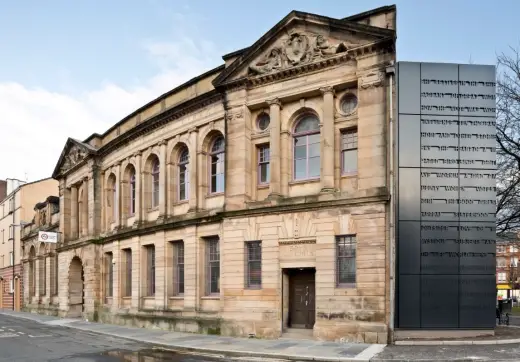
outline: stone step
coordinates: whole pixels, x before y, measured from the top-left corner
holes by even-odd
[[[313,334],[313,330],[311,329],[306,329],[288,328],[287,330],[283,332],[281,338],[279,339],[299,339],[312,340],[314,339]]]

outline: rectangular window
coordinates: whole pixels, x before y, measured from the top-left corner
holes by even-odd
[[[245,247],[246,273],[246,288],[255,289],[260,289],[262,284],[262,250],[261,241],[251,241],[246,243]]]
[[[498,281],[501,282],[505,282],[507,280],[506,277],[506,273],[502,272],[500,273],[498,273]]]
[[[510,251],[511,253],[515,253],[518,252],[518,247],[516,246],[510,246]]]
[[[155,294],[155,245],[151,245],[146,247],[147,253],[147,296],[154,296]]]
[[[130,184],[130,211],[131,215],[134,215],[135,214],[135,210],[136,192],[136,183],[135,176],[132,176]]]
[[[495,248],[497,248],[497,252],[500,253],[504,253],[505,251],[505,246],[501,245],[500,245]]]
[[[270,145],[262,145],[258,147],[258,184],[268,184],[270,181]]]
[[[123,251],[124,255],[125,267],[126,267],[124,271],[125,275],[124,279],[125,287],[123,291],[124,293],[123,297],[124,296],[128,297],[132,295],[132,250],[130,249],[124,249]]]
[[[12,240],[14,237],[14,227],[15,226],[11,225],[9,227],[9,240]]]
[[[10,266],[14,265],[14,263],[13,252],[10,252],[9,255],[10,264],[9,264]]]
[[[14,279],[10,279],[9,288],[9,293],[12,293],[10,294],[14,293]]]
[[[183,295],[184,293],[184,249],[184,244],[181,240],[177,242],[173,243],[173,259],[174,257],[173,263],[174,269],[173,267],[174,295]]]
[[[108,299],[109,298],[113,296],[113,256],[112,252],[108,252],[106,253],[105,254],[105,295]]]
[[[206,240],[206,294],[209,295],[216,294],[220,293],[220,261],[219,242],[219,238],[212,238]]]
[[[341,133],[341,142],[342,174],[352,174],[357,172],[358,144],[358,136],[357,129],[347,130]]]
[[[518,259],[520,258],[516,257],[512,257],[511,260],[511,264],[509,264],[513,267],[517,267],[518,265]]]
[[[353,286],[356,282],[356,236],[352,235],[348,236],[338,236],[336,239],[336,271],[337,287],[346,287]]]

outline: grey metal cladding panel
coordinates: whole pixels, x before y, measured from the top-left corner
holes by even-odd
[[[420,63],[411,63],[407,62],[401,63],[398,63],[398,112],[401,114],[420,114]]]
[[[470,115],[492,117],[496,115],[496,89],[495,85],[496,79],[496,75],[495,66],[489,65],[459,65],[459,83],[460,101],[459,103],[461,116]]]
[[[420,169],[416,168],[401,168],[399,171],[399,194],[398,204],[399,216],[399,220],[420,220]],[[406,180],[406,182],[402,181]]]
[[[467,222],[460,222],[460,249],[461,253],[460,262],[460,274],[495,274],[496,266],[496,228],[495,223]]]
[[[421,328],[458,328],[459,279],[459,275],[445,275],[441,276],[435,275],[421,275]]]
[[[420,283],[420,275],[401,275],[399,278],[398,301],[399,309],[399,328],[420,328],[420,292],[421,288]]]
[[[420,130],[421,124],[419,115],[399,115],[399,167],[420,167]]]
[[[496,322],[494,310],[496,299],[496,282],[495,275],[460,275],[459,285],[461,300],[460,298],[459,312],[460,328],[485,328],[494,329]]]
[[[454,64],[428,63],[421,63],[421,114],[454,115],[459,115],[458,108],[459,104],[458,95],[458,65]]]
[[[496,169],[496,124],[495,119],[484,117],[461,117],[460,122],[460,156],[461,160],[471,160],[475,161],[469,167],[484,169]],[[465,164],[460,167],[467,167]]]
[[[420,257],[421,239],[420,222],[416,221],[399,221],[399,251],[398,249],[399,256],[399,274],[420,274]]]
[[[459,268],[459,258],[458,260],[459,245],[457,241],[459,236],[458,226],[458,222],[423,222],[421,226],[421,272],[423,275],[428,274],[458,274]]]

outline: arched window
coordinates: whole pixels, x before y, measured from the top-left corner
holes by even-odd
[[[224,139],[221,135],[213,142],[210,153],[210,193],[219,193],[224,192],[225,182],[224,164],[225,158],[225,143]]]
[[[317,117],[313,115],[304,115],[298,122],[295,127],[293,136],[294,140],[294,165],[293,176],[295,180],[318,178],[320,175],[320,138],[319,121]]]
[[[186,200],[189,198],[189,151],[185,146],[181,151],[179,157],[178,169],[179,175],[178,191],[178,195],[179,201]]]
[[[158,206],[159,204],[159,159],[155,158],[152,163],[152,169],[151,173],[152,181],[152,208]]]
[[[109,210],[111,210],[110,219],[109,217],[109,222],[115,222],[117,218],[117,211],[116,207],[118,200],[117,201],[116,188],[116,178],[114,174],[111,174],[108,179],[107,190],[107,205]]]
[[[130,196],[130,203],[129,207],[130,209],[129,211],[131,215],[135,214],[136,194],[136,177],[135,170],[132,168],[130,172],[130,176],[129,180],[130,186]]]

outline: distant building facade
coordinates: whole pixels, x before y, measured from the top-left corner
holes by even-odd
[[[390,99],[396,91],[390,79],[395,55],[395,7],[388,6],[340,20],[294,11],[248,48],[223,56],[225,64],[192,80],[140,108],[102,134],[95,134],[83,141],[68,139],[52,177],[59,181],[60,213],[59,231],[64,236],[58,247],[58,299],[58,314],[143,327],[158,326],[180,331],[274,338],[297,330],[312,338],[387,343],[391,321],[390,299],[388,218],[389,184],[387,131],[392,111]],[[41,270],[39,258],[54,252],[30,242],[37,261],[31,271]],[[31,304],[40,298],[35,291]]]
[[[21,253],[22,253],[20,236],[22,227],[25,223],[30,222],[33,217],[33,209],[35,204],[40,200],[48,195],[56,192],[58,188],[58,182],[51,178],[29,183],[22,182],[14,183],[7,183],[8,193],[6,197],[0,204],[0,308],[7,308],[19,310],[22,306],[22,295],[23,291],[22,276]]]
[[[31,222],[25,225],[22,229],[21,241],[22,243],[22,255],[24,294],[23,298],[24,302],[24,310],[32,312],[37,312],[50,315],[58,315],[58,282],[59,278],[58,269],[58,256],[56,252],[56,243],[49,243],[38,240],[39,231],[59,233],[59,222],[60,218],[59,209],[59,197],[55,196],[49,196],[42,202],[37,203],[34,208],[34,216]]]
[[[497,296],[500,298],[520,297],[520,266],[519,262],[520,258],[520,239],[517,234],[510,234],[505,237],[497,238],[496,257],[496,272]]]

